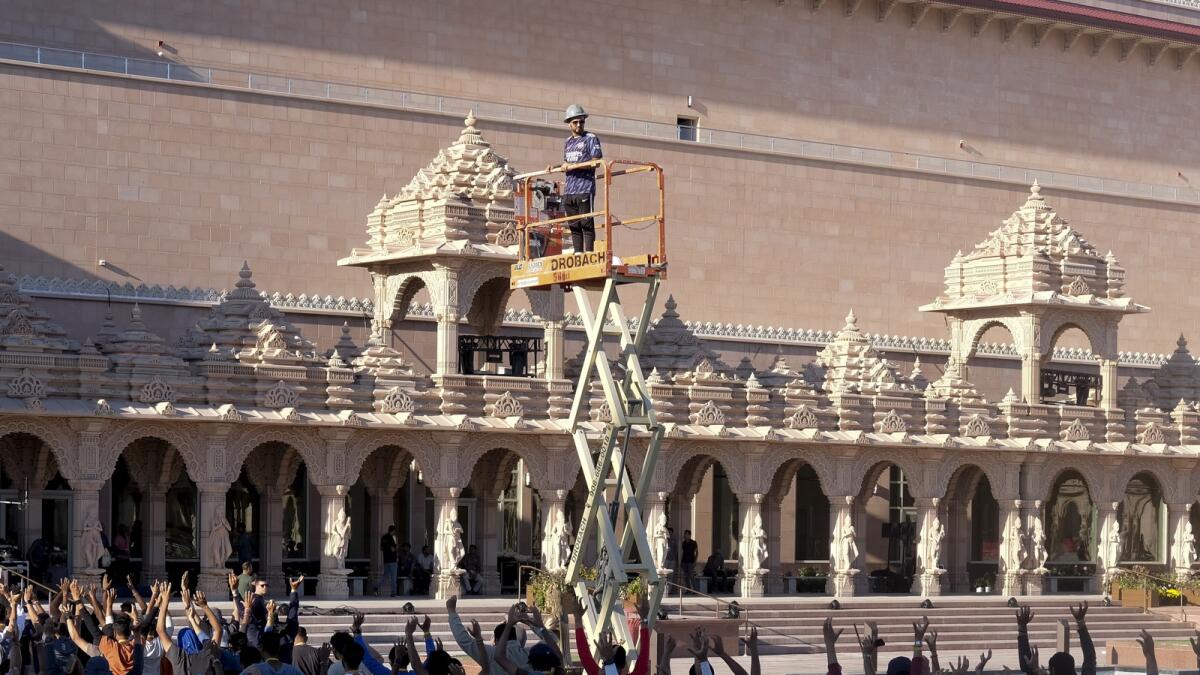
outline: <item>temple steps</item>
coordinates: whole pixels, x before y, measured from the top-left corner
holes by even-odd
[[[912,622],[928,615],[932,629],[937,631],[939,651],[1015,649],[1017,629],[1013,611],[1001,597],[951,596],[935,599],[935,608],[922,610],[916,596],[879,596],[844,599],[839,610],[828,609],[830,597],[739,599],[750,621],[759,627],[763,654],[823,653],[822,625],[826,616],[833,616],[835,628],[845,629],[838,644],[842,661],[858,660],[854,627],[865,632],[865,621],[875,621],[886,644],[879,650],[892,656],[911,652]],[[450,631],[445,604],[431,600],[353,598],[342,603],[316,602],[325,612],[337,606],[358,607],[366,616],[362,636],[372,647],[385,654],[403,633],[407,617],[401,614],[402,603],[412,600],[418,616],[429,613],[432,632],[453,655],[460,652]],[[1143,613],[1140,609],[1116,606],[1103,608],[1100,597],[1092,596],[1089,600],[1088,627],[1098,650],[1109,641],[1132,639],[1145,627],[1158,639],[1183,639],[1195,635],[1190,623],[1175,622],[1165,615]],[[1078,641],[1068,606],[1085,597],[1041,596],[1021,599],[1034,608],[1035,617],[1029,631],[1032,644],[1040,648],[1044,661],[1053,650],[1059,620],[1070,620],[1073,650],[1077,653]],[[486,598],[463,601],[457,609],[465,620],[478,619],[487,634],[499,622],[513,599]],[[307,613],[311,601],[305,599],[301,620],[314,644],[326,641],[333,632],[349,628],[351,616]],[[718,614],[709,600],[687,600],[684,604],[684,618],[712,618]],[[678,601],[663,603],[670,617],[678,617]],[[228,613],[227,603],[222,603],[222,612]]]

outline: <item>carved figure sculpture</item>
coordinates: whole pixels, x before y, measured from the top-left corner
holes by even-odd
[[[352,525],[348,514],[343,506],[339,511],[329,538],[329,555],[338,561],[338,569],[343,569],[345,560],[348,554]]]
[[[1184,522],[1182,539],[1180,547],[1182,555],[1181,560],[1186,568],[1191,568],[1197,559],[1196,545],[1193,527],[1190,518],[1186,518]]]
[[[755,514],[747,544],[747,555],[746,566],[749,571],[756,571],[762,569],[768,556],[767,545],[767,537],[763,525],[761,514]]]
[[[459,571],[459,563],[465,555],[465,550],[462,540],[463,528],[456,518],[456,514],[443,523],[443,544],[441,566],[442,571]]]
[[[558,549],[558,553],[560,568],[565,568],[570,560],[572,545],[572,529],[570,524],[566,520],[565,515],[560,512],[559,517],[560,526],[556,526],[556,545]]]
[[[856,538],[856,530],[853,524],[851,513],[845,513],[840,519],[836,530],[834,552],[834,567],[836,572],[845,572],[851,569],[859,554]]]
[[[1045,535],[1040,515],[1034,514],[1031,519],[1031,527],[1029,532],[1027,562],[1032,569],[1043,569],[1048,556],[1045,544]]]
[[[1015,572],[1019,570],[1023,561],[1024,529],[1019,512],[1015,510],[1009,513],[1002,540],[1003,544],[1003,550],[1001,558],[1003,572]]]
[[[1122,538],[1120,524],[1119,520],[1113,519],[1108,535],[1105,542],[1105,549],[1103,562],[1106,568],[1114,568],[1119,566],[1121,543]]]
[[[84,523],[80,542],[82,554],[86,569],[93,570],[99,569],[98,562],[106,551],[103,541],[103,529],[101,524],[95,517],[94,512],[90,512]]]
[[[652,535],[652,556],[656,569],[665,569],[669,548],[669,535],[667,527],[667,517],[665,512],[659,512]]]
[[[231,527],[223,514],[214,513],[212,525],[207,536],[207,545],[205,549],[207,556],[203,566],[213,569],[223,568],[226,561],[232,553],[232,547],[229,536]]]

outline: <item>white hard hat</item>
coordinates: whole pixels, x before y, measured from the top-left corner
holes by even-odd
[[[563,121],[568,122],[573,119],[578,118],[586,118],[589,116],[581,105],[577,104],[572,104],[565,110]]]

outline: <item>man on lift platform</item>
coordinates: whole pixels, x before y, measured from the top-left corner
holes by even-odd
[[[560,167],[547,166],[546,171],[561,170],[566,172],[563,200],[563,207],[567,216],[593,212],[596,189],[595,167],[571,168],[576,164],[603,158],[600,141],[596,135],[585,130],[585,121],[588,116],[580,104],[572,104],[566,110],[563,121],[570,126],[572,134],[564,143],[564,162]],[[594,216],[570,221],[568,226],[571,233],[572,245],[575,253],[594,251],[595,227]]]

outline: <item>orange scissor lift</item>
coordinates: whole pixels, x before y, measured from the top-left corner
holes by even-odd
[[[601,634],[611,629],[616,640],[626,645],[630,664],[636,661],[638,651],[646,649],[629,630],[619,590],[631,573],[643,576],[649,589],[648,627],[652,629],[666,586],[655,565],[642,512],[664,431],[657,421],[639,359],[660,284],[666,278],[664,177],[661,167],[652,163],[623,160],[596,160],[567,167],[573,169],[593,167],[603,188],[598,211],[568,217],[553,208],[557,187],[539,178],[559,171],[534,172],[515,176],[518,205],[519,256],[511,271],[511,288],[546,289],[558,284],[572,289],[588,341],[569,416],[569,427],[589,491],[567,568],[567,583],[573,586],[585,610],[584,627],[594,654]],[[656,179],[658,212],[619,221],[613,216],[613,179],[647,173]],[[573,219],[588,217],[603,219],[603,236],[593,252],[562,253],[564,227]],[[657,251],[615,256],[614,232],[624,227],[657,224]],[[584,405],[593,381],[599,381],[612,417],[601,432],[590,436],[582,426]],[[636,327],[631,330],[617,289],[634,285],[645,289]],[[635,485],[628,466],[629,444],[637,426],[647,439],[647,450]],[[593,535],[600,541],[599,575],[593,582],[583,578],[582,550]],[[610,360],[602,346],[607,321],[619,336],[620,353]],[[620,381],[614,379],[612,363],[620,364],[624,372]],[[587,291],[599,291],[598,303],[593,304]],[[629,555],[635,547],[639,553],[635,563]],[[617,537],[617,522],[621,522],[621,537]]]

